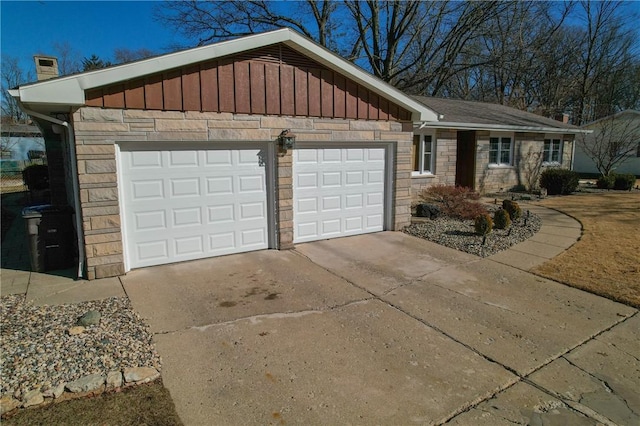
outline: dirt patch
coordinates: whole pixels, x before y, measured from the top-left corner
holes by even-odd
[[[640,192],[610,192],[606,193],[575,195],[551,198],[539,203],[543,206],[556,209],[570,215],[580,221],[583,226],[583,236],[577,243],[564,253],[532,270],[539,275],[619,301],[640,308],[640,263],[639,259],[640,247]]]
[[[167,426],[182,425],[168,391],[159,380],[150,384],[133,387],[117,393],[106,393],[94,398],[88,398],[66,401],[35,409],[26,409],[21,411],[13,417],[1,420],[3,425],[150,425]]]

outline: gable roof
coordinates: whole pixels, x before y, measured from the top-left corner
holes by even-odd
[[[634,119],[640,120],[640,111],[628,109],[629,110],[624,110],[616,113],[593,121],[585,124],[580,127],[583,128],[590,128],[606,120],[618,119],[625,116],[629,116],[629,119],[633,120]]]
[[[39,109],[38,105],[80,106],[85,105],[85,91],[104,86],[133,79],[160,72],[223,57],[266,46],[281,43],[331,69],[339,72],[377,94],[393,101],[410,112],[412,121],[437,121],[437,115],[427,106],[415,100],[397,89],[296,32],[286,28],[226,41],[98,70],[62,77],[21,86],[9,93],[29,109]]]
[[[439,123],[423,123],[422,128],[451,128],[467,130],[484,130],[530,132],[553,133],[565,133],[569,134],[584,133],[584,131],[575,126],[503,105],[479,102],[419,96],[412,97],[439,114]]]

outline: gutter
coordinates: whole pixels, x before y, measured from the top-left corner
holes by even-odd
[[[565,134],[588,134],[594,132],[591,130],[581,129],[577,129],[546,127],[522,126],[509,125],[491,124],[466,123],[454,122],[424,122],[420,124],[419,129],[431,128],[442,129],[480,130],[491,130],[502,131],[525,132],[546,133]]]
[[[29,115],[66,128],[67,140],[69,144],[71,156],[72,182],[74,197],[74,203],[76,230],[78,253],[78,264],[77,279],[84,278],[85,249],[84,251],[82,221],[80,216],[81,208],[79,198],[79,182],[77,170],[77,160],[74,133],[70,123],[27,109],[20,102],[19,104],[22,110]]]

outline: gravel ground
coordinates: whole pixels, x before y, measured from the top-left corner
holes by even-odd
[[[495,229],[488,235],[484,247],[482,243],[482,237],[475,234],[473,220],[463,221],[446,217],[441,217],[406,227],[403,232],[458,250],[482,257],[487,257],[504,250],[531,237],[540,230],[542,222],[536,214],[530,214],[525,226],[524,219],[515,222],[508,230],[499,230]],[[496,207],[488,207],[492,214]],[[526,209],[523,207],[523,215],[526,215]]]
[[[0,366],[0,395],[19,398],[28,391],[39,388],[42,392],[91,374],[101,374],[129,367],[153,367],[160,371],[160,358],[154,347],[149,329],[133,310],[127,298],[112,298],[99,301],[53,306],[36,306],[25,302],[25,295],[7,295],[0,298],[1,315]],[[88,326],[82,334],[70,335],[68,331],[84,313],[94,309],[102,314],[98,325]]]

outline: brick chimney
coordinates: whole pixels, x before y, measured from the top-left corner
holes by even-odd
[[[46,56],[34,56],[34,59],[36,67],[36,72],[38,81],[54,78],[59,76],[58,62],[56,57]]]
[[[554,117],[555,120],[558,121],[562,122],[564,124],[568,124],[569,122],[569,114],[565,113],[560,113],[562,114],[556,114]]]

